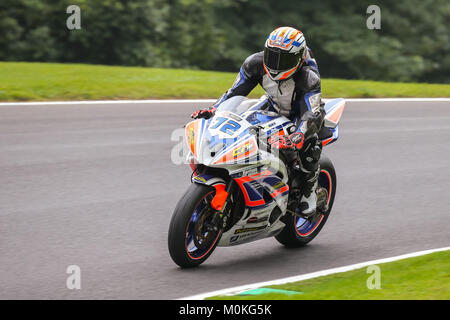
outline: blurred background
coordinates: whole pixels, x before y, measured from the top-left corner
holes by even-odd
[[[76,63],[231,71],[237,71],[245,57],[254,52],[260,51],[268,34],[276,27],[286,25],[297,27],[304,32],[308,44],[317,58],[322,76],[326,78],[360,79],[411,82],[450,83],[450,47],[448,23],[450,19],[450,1],[444,0],[356,1],[352,0],[288,1],[261,0],[257,1],[239,0],[106,0],[102,1],[74,0],[1,0],[0,5],[0,61],[72,62]],[[81,8],[81,30],[67,30],[66,25],[66,8],[74,3]],[[371,15],[365,12],[370,4],[377,4],[381,9],[381,29],[370,30],[366,26],[366,20]]]

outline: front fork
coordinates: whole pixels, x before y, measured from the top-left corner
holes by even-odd
[[[234,179],[231,179],[226,187],[224,184],[215,185],[216,193],[210,204],[214,215],[210,223],[209,227],[214,231],[218,231],[219,228],[225,228],[227,221],[229,217],[227,213],[224,212],[228,198],[232,190],[232,187],[234,183]]]

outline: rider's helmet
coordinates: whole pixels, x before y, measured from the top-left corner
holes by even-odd
[[[291,27],[279,27],[272,32],[268,37],[265,43],[264,50],[264,60],[263,64],[266,72],[271,79],[275,81],[285,80],[292,76],[304,60],[306,52],[306,42],[302,32],[301,31]]]

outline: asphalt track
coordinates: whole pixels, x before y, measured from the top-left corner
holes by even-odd
[[[286,249],[272,238],[232,248],[218,248],[206,263],[197,269],[181,270],[171,261],[167,248],[167,229],[173,209],[189,184],[190,171],[188,167],[172,164],[170,156],[172,147],[177,143],[170,139],[172,131],[188,121],[188,114],[203,103],[125,104],[9,106],[0,106],[0,299],[173,299],[244,284],[280,278],[423,250],[448,246],[450,242],[450,148],[448,142],[450,134],[450,101],[372,102],[348,102],[340,126],[340,139],[323,151],[334,161],[338,176],[337,196],[332,214],[320,235],[304,249]],[[81,269],[81,290],[66,289],[66,267],[77,264]]]

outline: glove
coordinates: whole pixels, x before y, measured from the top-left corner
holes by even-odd
[[[302,116],[301,120],[305,121],[303,127],[304,125],[304,129],[302,130],[307,138],[306,139],[318,132],[321,128],[323,124],[323,123],[325,112],[322,108],[321,110],[314,113],[310,111],[304,112],[306,113]]]
[[[288,136],[287,135],[279,136],[271,136],[268,141],[272,148],[276,148],[280,150],[299,150],[302,148],[304,139],[304,135],[303,134],[299,132],[295,132]]]
[[[217,109],[213,106],[209,107],[198,110],[191,114],[191,118],[196,119],[203,118],[208,119],[213,116],[216,110]]]

